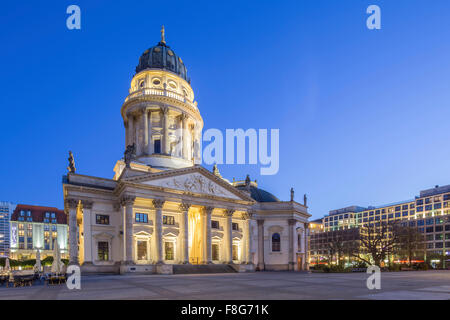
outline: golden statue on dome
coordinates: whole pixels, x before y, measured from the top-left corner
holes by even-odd
[[[165,39],[165,30],[164,25],[162,25],[161,30],[161,43],[166,44]]]

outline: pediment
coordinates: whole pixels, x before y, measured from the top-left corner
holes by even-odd
[[[136,183],[168,189],[172,189],[192,193],[203,194],[236,200],[253,201],[252,199],[235,188],[227,182],[217,177],[202,167],[193,167],[185,169],[178,169],[157,173],[147,175],[129,179],[127,181]]]

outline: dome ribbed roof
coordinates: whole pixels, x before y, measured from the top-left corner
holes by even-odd
[[[262,189],[258,188],[254,186],[250,186],[250,194],[253,199],[258,202],[278,202],[280,201],[277,197],[270,193]],[[247,191],[247,187],[244,185],[239,185],[241,186],[236,186],[236,188],[242,191]]]
[[[176,74],[185,80],[191,82],[187,75],[187,70],[181,58],[175,54],[175,53],[170,47],[166,45],[165,41],[160,41],[157,45],[146,50],[140,57],[138,66],[136,68],[136,74],[146,69],[159,69],[172,72]]]

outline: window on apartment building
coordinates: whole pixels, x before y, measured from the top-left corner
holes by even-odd
[[[232,230],[235,231],[239,231],[239,224],[237,223],[232,223]]]
[[[427,233],[431,233],[434,232],[434,227],[427,227],[426,230]]]
[[[172,216],[165,216],[164,214],[163,219],[163,224],[168,225],[175,225],[175,218]]]
[[[436,242],[435,244],[435,248],[443,248],[443,242]]]
[[[109,215],[103,215],[97,214],[96,217],[96,224],[103,225],[107,225],[111,224],[109,222]]]

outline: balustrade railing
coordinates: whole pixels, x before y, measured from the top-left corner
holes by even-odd
[[[197,109],[196,105],[184,96],[172,91],[164,89],[150,88],[144,88],[129,94],[125,100],[126,103],[128,100],[144,96],[164,96],[176,99],[176,100],[180,101],[189,105],[195,109]]]

